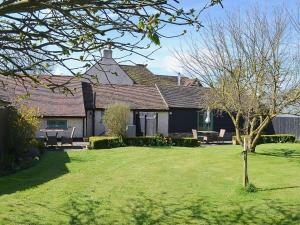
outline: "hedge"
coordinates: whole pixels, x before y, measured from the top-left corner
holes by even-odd
[[[258,143],[258,144],[273,143],[280,143],[295,142],[295,136],[291,134],[277,134],[273,135],[263,135],[259,138]],[[236,136],[233,136],[232,139],[233,144],[237,144],[236,140]],[[243,139],[243,136],[242,137]]]
[[[90,148],[93,149],[99,149],[112,148],[124,146],[174,146],[191,147],[195,147],[199,146],[198,141],[198,140],[191,138],[174,138],[158,136],[150,137],[139,137],[125,138],[102,136],[98,136],[100,137],[91,137],[89,138]]]
[[[172,142],[174,146],[190,147],[195,147],[199,146],[198,140],[193,138],[172,138]]]
[[[89,140],[89,144],[90,148],[95,149],[99,149],[114,148],[124,146],[124,144],[121,138],[117,137],[100,136],[96,136],[94,137],[90,137]]]
[[[171,139],[167,137],[157,136],[153,136],[155,137],[140,137],[124,138],[123,140],[125,144],[125,145],[130,146],[171,146],[172,144]]]

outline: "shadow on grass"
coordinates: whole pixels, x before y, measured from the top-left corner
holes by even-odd
[[[69,155],[65,152],[47,152],[43,157],[42,155],[41,161],[35,166],[8,176],[0,177],[0,195],[13,193],[17,191],[21,191],[30,188],[35,187],[41,184],[45,183],[49,181],[57,178],[69,172],[67,166],[66,168],[66,163],[70,162]]]
[[[283,202],[275,201],[267,201],[262,205],[249,206],[236,203],[230,203],[224,207],[224,205],[220,206],[212,202],[201,199],[190,201],[185,201],[182,198],[180,203],[175,201],[171,203],[167,201],[155,200],[148,198],[142,194],[138,198],[130,200],[127,210],[123,210],[123,214],[128,214],[132,219],[132,224],[142,225],[143,224],[223,224],[262,224],[266,225],[287,224],[300,224],[300,204],[287,204]]]
[[[277,157],[294,158],[299,158],[300,160],[300,152],[296,150],[284,149],[277,149],[271,152],[257,152],[254,154],[259,155],[268,156]]]
[[[16,214],[19,217],[8,217],[5,222],[9,223],[48,224],[62,224],[80,225],[91,224],[95,225],[100,224],[134,224],[138,225],[151,224],[220,224],[225,225],[234,224],[253,225],[251,224],[276,225],[282,224],[293,225],[300,224],[300,203],[296,204],[270,200],[265,200],[259,204],[255,204],[250,202],[240,203],[236,203],[230,202],[219,205],[215,202],[202,199],[181,198],[177,199],[161,195],[155,197],[155,199],[148,197],[141,192],[134,198],[128,199],[125,205],[112,206],[109,200],[98,199],[87,194],[79,194],[76,196],[70,196],[68,204],[64,207],[54,209],[51,204],[41,203],[32,206],[32,208],[45,209],[52,214],[47,217],[40,220],[41,214],[35,215],[32,209],[27,209],[24,204],[21,208],[12,205],[12,215]],[[29,218],[27,212],[33,212]]]
[[[300,188],[300,186],[285,186],[287,187],[283,187],[269,188],[265,188],[257,190],[259,191],[271,191],[276,190],[274,191],[278,190],[293,189],[295,189]]]

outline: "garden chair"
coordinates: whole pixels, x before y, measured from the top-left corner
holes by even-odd
[[[204,142],[205,137],[203,136],[198,136],[198,134],[197,130],[193,129],[192,128],[192,132],[193,138],[198,140],[199,146],[201,144],[201,140],[200,140],[201,138]]]
[[[76,127],[73,127],[71,133],[70,137],[62,136],[61,139],[61,145],[65,144],[69,144],[73,145],[73,137]]]
[[[218,134],[217,140],[219,144],[222,140],[222,143],[224,143],[224,138],[226,130],[224,129],[220,129],[219,136]]]
[[[47,136],[46,141],[46,146],[56,146],[57,144],[57,135],[53,136]]]

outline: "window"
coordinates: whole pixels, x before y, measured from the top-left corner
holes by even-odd
[[[210,112],[210,123],[206,123],[205,121],[207,117],[207,111],[205,110],[201,111],[198,111],[197,114],[198,114],[197,117],[197,129],[200,130],[204,130],[206,131],[213,130],[214,121],[213,120],[213,112]]]
[[[66,129],[68,128],[67,124],[67,120],[47,120],[47,128],[50,129]]]

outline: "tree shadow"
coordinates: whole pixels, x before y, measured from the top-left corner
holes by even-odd
[[[28,169],[26,169],[14,174],[0,177],[0,196],[4,194],[10,194],[19,191],[25,190],[39,185],[45,183],[49,181],[57,178],[69,172],[68,168],[66,167],[66,163],[70,162],[69,155],[65,152],[46,152],[37,165]]]
[[[300,152],[296,150],[284,149],[276,149],[275,151],[269,152],[257,152],[254,154],[258,155],[269,156],[276,157],[293,158],[300,158]]]
[[[250,206],[237,203],[228,203],[228,207],[221,206],[211,201],[200,199],[185,202],[183,198],[179,202],[173,201],[172,203],[162,200],[156,200],[149,198],[142,194],[138,198],[132,199],[128,205],[128,210],[123,212],[131,215],[133,223],[138,225],[147,224],[223,224],[242,224],[246,225],[255,224],[273,225],[280,224],[289,224],[293,225],[300,224],[300,204],[288,204],[284,202],[268,200],[265,200],[263,205]]]
[[[280,201],[270,200],[263,200],[258,204],[247,202],[235,203],[237,202],[218,203],[214,201],[201,198],[195,198],[191,200],[190,196],[185,196],[181,198],[172,197],[162,194],[158,194],[155,198],[147,197],[144,193],[139,193],[136,197],[128,199],[127,203],[113,206],[109,200],[95,197],[87,193],[83,194],[78,194],[70,197],[67,205],[56,208],[46,203],[37,203],[30,208],[46,209],[54,215],[58,215],[56,219],[48,215],[48,220],[43,219],[40,214],[30,213],[30,217],[28,217],[28,208],[22,203],[23,207],[16,207],[16,205],[11,206],[11,214],[17,213],[18,217],[9,217],[5,222],[24,224],[58,224],[83,225],[88,224],[92,225],[109,224],[133,224],[137,225],[154,224],[206,224],[204,225],[219,224],[226,225],[237,224],[250,225],[254,224],[259,225],[277,225],[281,224],[292,225],[300,224],[300,203],[288,203]]]
[[[262,188],[257,190],[260,191],[271,191],[276,190],[274,191],[278,190],[293,189],[295,189],[300,188],[300,186],[287,186],[285,187],[268,188]]]

